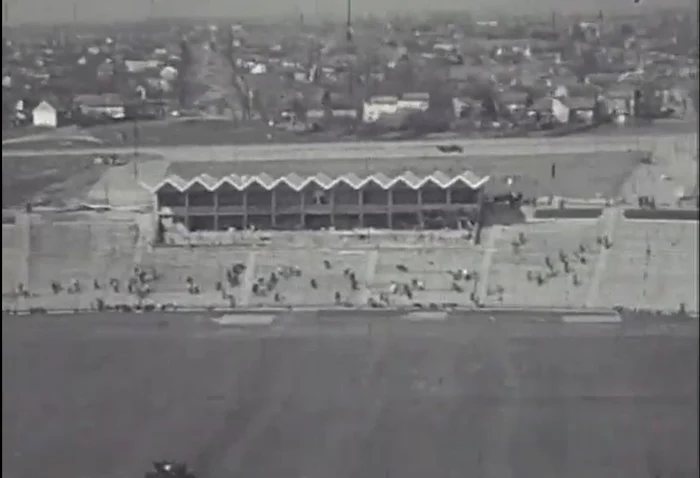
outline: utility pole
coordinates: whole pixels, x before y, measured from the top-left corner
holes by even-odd
[[[77,23],[78,13],[78,7],[77,2],[73,2],[72,19],[73,24]]]
[[[135,116],[133,124],[134,129],[133,132],[133,156],[132,160],[134,177],[134,181],[138,182],[139,175],[138,168],[138,163],[140,136],[139,125],[137,116]]]
[[[349,50],[353,43],[352,18],[352,11],[351,0],[347,0],[346,28],[346,39],[348,46]],[[348,81],[348,92],[351,99],[353,98],[354,74],[355,74],[354,69],[352,66],[349,70]]]
[[[134,117],[133,128],[133,152],[134,156],[138,156],[139,154],[140,132],[139,127],[138,118]]]
[[[352,21],[352,11],[351,0],[347,0],[346,26],[346,39],[349,44],[353,42]]]

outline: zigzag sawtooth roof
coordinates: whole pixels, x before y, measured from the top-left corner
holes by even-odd
[[[333,177],[322,173],[311,176],[302,176],[292,173],[275,178],[266,173],[254,175],[241,175],[233,174],[218,178],[205,174],[198,175],[188,180],[176,175],[171,175],[167,177],[151,189],[155,192],[160,191],[167,185],[183,193],[197,184],[209,191],[214,191],[223,185],[227,185],[238,190],[244,190],[252,184],[257,184],[267,190],[271,190],[283,183],[295,191],[299,191],[311,184],[327,190],[344,183],[354,189],[359,189],[369,183],[373,183],[384,189],[388,189],[398,184],[414,189],[418,189],[429,182],[445,189],[459,182],[476,190],[488,181],[489,177],[480,177],[470,171],[465,171],[461,174],[449,175],[438,170],[429,175],[417,175],[409,170],[397,176],[390,176],[380,173],[363,176],[351,173]]]

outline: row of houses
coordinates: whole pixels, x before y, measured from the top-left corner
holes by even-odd
[[[120,94],[107,94],[98,95],[78,95],[71,101],[63,101],[49,96],[38,101],[32,98],[19,99],[14,105],[14,118],[23,124],[29,124],[39,127],[53,128],[69,124],[73,124],[80,121],[78,117],[99,122],[104,120],[116,121],[147,114],[151,116],[159,116],[158,110],[163,108],[158,102],[127,101]]]
[[[506,111],[509,117],[518,116],[536,115],[560,124],[575,122],[592,123],[595,118],[595,112],[622,122],[627,118],[635,115],[635,96],[634,89],[611,91],[606,94],[591,94],[587,96],[567,97],[565,88],[557,88],[554,94],[534,100],[525,92],[512,91],[499,95],[498,101],[500,109]],[[370,124],[392,117],[404,117],[406,113],[427,111],[431,104],[431,94],[423,92],[417,92],[396,96],[381,96],[371,97],[358,108],[348,105],[337,104],[324,108],[314,108],[305,112],[305,120],[311,122],[320,120],[329,116],[351,120],[358,120]],[[78,95],[68,109],[87,117],[117,120],[125,119],[128,111],[128,104],[118,95],[112,94],[104,95]],[[37,103],[29,100],[19,100],[15,108],[19,116],[39,127],[57,127],[66,107],[52,104],[51,100],[43,100]],[[470,97],[453,97],[451,115],[456,119],[471,117],[475,112],[482,113],[483,102]],[[293,111],[283,111],[282,119],[288,121],[300,120]]]

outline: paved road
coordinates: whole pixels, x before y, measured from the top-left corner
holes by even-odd
[[[194,161],[229,160],[237,159],[256,160],[285,159],[292,160],[320,158],[340,160],[379,157],[407,157],[438,156],[437,145],[449,143],[461,145],[467,155],[565,154],[622,151],[641,148],[655,151],[660,145],[693,143],[691,133],[652,136],[624,135],[616,136],[575,136],[560,138],[459,139],[455,140],[433,140],[394,142],[366,142],[271,145],[263,144],[240,146],[182,146],[141,148],[142,152],[162,155],[171,160]],[[53,155],[57,156],[94,155],[114,153],[123,154],[133,154],[133,147],[117,147],[113,148],[87,148],[44,150],[3,150],[3,157],[25,157]]]
[[[45,476],[48,468],[55,477],[137,477],[152,460],[164,457],[189,460],[205,478],[279,478],[456,477],[515,478],[697,476],[698,325],[673,326],[529,323],[511,315],[490,318],[476,315],[460,321],[416,322],[348,317],[320,326],[318,318],[289,316],[266,328],[220,328],[204,317],[131,316],[3,319],[3,477]]]

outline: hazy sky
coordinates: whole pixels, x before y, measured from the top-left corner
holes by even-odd
[[[366,12],[375,14],[422,11],[428,8],[432,10],[447,9],[469,10],[473,15],[487,14],[495,10],[515,13],[546,12],[555,9],[562,11],[596,11],[601,8],[607,11],[616,10],[627,10],[632,11],[636,8],[632,0],[419,0],[353,0],[353,12],[358,15]],[[219,17],[224,16],[234,18],[269,15],[284,16],[301,10],[310,21],[317,13],[321,16],[344,15],[346,0],[153,0],[155,16],[202,16]],[[73,14],[73,5],[77,3],[78,19],[84,21],[99,21],[104,22],[145,19],[148,15],[150,0],[4,0],[8,5],[9,23],[14,24],[30,22],[53,23],[71,22]],[[699,0],[641,0],[647,6],[697,6]]]

